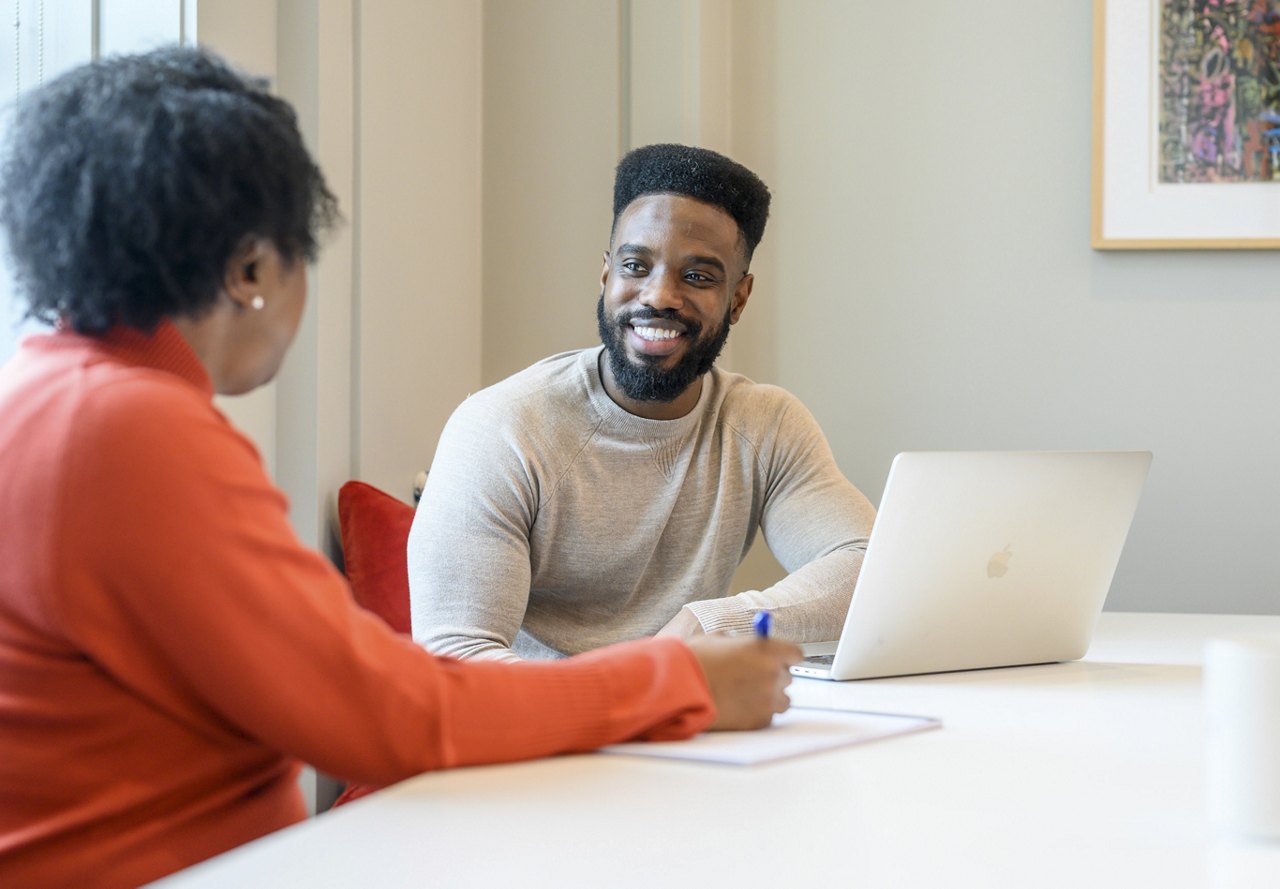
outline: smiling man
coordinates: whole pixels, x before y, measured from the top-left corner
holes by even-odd
[[[689,636],[720,630],[748,631],[758,610],[771,610],[776,634],[801,642],[837,638],[857,578],[873,518],[872,505],[840,472],[814,418],[792,394],[715,367],[732,325],[740,320],[754,286],[749,264],[767,222],[770,192],[754,173],[716,152],[678,145],[650,145],[627,154],[616,169],[613,231],[603,264],[597,318],[603,346],[552,356],[469,398],[455,411],[442,436],[408,543],[414,638],[435,652],[459,657],[548,658],[581,652],[613,642],[658,634]],[[732,575],[759,531],[789,575],[768,589],[731,591]]]

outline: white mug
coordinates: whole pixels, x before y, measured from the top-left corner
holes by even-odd
[[[1210,822],[1218,832],[1246,838],[1280,840],[1280,635],[1209,640],[1204,659],[1204,698],[1206,707],[1208,804]]]

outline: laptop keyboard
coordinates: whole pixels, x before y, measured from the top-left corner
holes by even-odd
[[[829,654],[825,655],[816,655],[803,658],[803,663],[811,665],[831,666],[834,661],[834,654]]]

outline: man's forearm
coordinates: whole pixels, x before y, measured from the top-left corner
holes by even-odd
[[[821,642],[838,638],[852,595],[864,554],[861,547],[837,550],[804,565],[772,586],[762,590],[749,590],[727,597],[690,603],[686,606],[697,618],[705,631],[749,632],[756,612],[765,608],[773,614],[776,636],[801,642]]]

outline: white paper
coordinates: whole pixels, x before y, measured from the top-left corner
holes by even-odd
[[[631,755],[739,765],[752,765],[939,727],[941,721],[928,717],[858,711],[836,710],[793,706],[786,713],[776,716],[770,727],[755,731],[707,732],[688,740],[671,742],[631,742],[602,748],[601,753]]]

